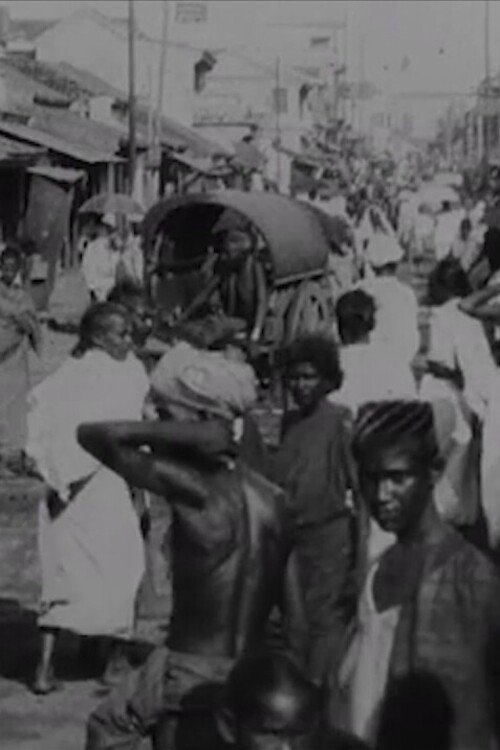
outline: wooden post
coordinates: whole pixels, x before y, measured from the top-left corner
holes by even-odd
[[[486,167],[489,165],[490,149],[489,124],[490,98],[490,56],[489,33],[489,0],[485,0],[484,7],[484,38],[485,60],[485,86],[483,102],[483,115],[482,119],[483,137],[483,154]]]
[[[276,92],[275,97],[276,119],[275,125],[276,129],[277,163],[276,180],[278,187],[278,191],[279,191],[281,180],[281,125],[280,108],[281,104],[280,97],[280,60],[279,56],[276,60],[275,73],[275,82]]]
[[[155,140],[155,145],[160,147],[161,141],[161,122],[163,106],[166,71],[168,36],[169,8],[168,0],[163,0],[163,8],[162,31],[159,66],[158,87],[158,93],[156,117]]]
[[[128,57],[129,75],[129,191],[132,196],[134,189],[136,161],[136,112],[135,89],[135,15],[134,0],[128,0],[128,23],[129,27],[128,31],[129,53]]]

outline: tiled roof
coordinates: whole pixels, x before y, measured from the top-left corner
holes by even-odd
[[[55,136],[31,125],[24,125],[2,121],[0,121],[0,134],[17,140],[23,142],[36,145],[48,150],[68,156],[75,160],[90,164],[117,161],[121,160],[112,153],[101,151],[95,148],[87,147],[70,141],[62,137]]]
[[[50,28],[58,23],[58,19],[10,19],[9,37],[12,39],[22,38],[28,41],[33,41]]]
[[[69,102],[84,97],[107,95],[116,98],[124,98],[125,94],[92,75],[80,70],[69,64],[64,63],[52,64],[22,57],[7,57],[1,60],[4,69],[10,69],[14,72],[24,76],[35,84],[44,86],[63,97]]]
[[[6,58],[0,59],[0,77],[3,81],[5,85],[7,97],[7,104],[30,105],[36,96],[51,101],[56,104],[69,106],[71,100],[68,97],[61,94],[52,87],[28,74],[21,71],[16,65],[12,65]]]

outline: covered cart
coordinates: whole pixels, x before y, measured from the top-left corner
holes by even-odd
[[[265,348],[275,349],[303,332],[330,328],[333,318],[333,296],[328,274],[331,246],[323,224],[308,206],[283,196],[269,193],[229,191],[175,197],[160,202],[150,209],[144,220],[144,237],[149,289],[154,307],[167,313],[176,311],[177,318],[185,319],[200,314],[192,300],[202,296],[204,287],[217,287],[218,235],[234,226],[248,226],[255,240],[252,252],[257,264],[262,264],[265,294],[255,294],[256,302],[246,323],[248,335]],[[230,315],[232,311],[225,309],[224,313]],[[250,283],[249,294],[254,294]]]

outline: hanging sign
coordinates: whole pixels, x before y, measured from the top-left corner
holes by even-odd
[[[184,24],[189,24],[193,23],[197,24],[206,22],[208,17],[208,3],[201,1],[181,0],[176,3],[175,14],[175,18],[176,22]]]

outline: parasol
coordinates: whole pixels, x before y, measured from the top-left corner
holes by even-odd
[[[79,209],[79,214],[89,213],[102,214],[119,214],[127,216],[140,214],[142,216],[144,211],[141,205],[135,200],[128,195],[119,193],[101,193],[87,200]]]

